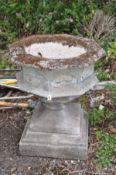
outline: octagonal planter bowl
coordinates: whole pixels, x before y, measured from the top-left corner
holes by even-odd
[[[94,63],[99,59],[104,56],[105,53],[103,49],[99,47],[99,46],[95,41],[88,39],[76,37],[68,35],[39,35],[33,36],[21,40],[15,43],[11,46],[10,51],[12,55],[12,59],[17,64],[22,66],[22,71],[17,75],[19,85],[22,89],[46,98],[50,95],[54,98],[60,97],[79,96],[81,95],[93,87],[97,81],[94,72]]]
[[[17,77],[18,83],[21,89],[39,96],[40,100],[34,111],[31,121],[28,121],[19,144],[20,153],[24,155],[38,156],[73,159],[87,159],[88,133],[88,123],[85,117],[84,112],[79,104],[70,102],[74,99],[82,95],[93,87],[98,81],[94,72],[94,63],[105,55],[104,50],[93,40],[70,35],[61,34],[59,35],[37,35],[28,37],[20,40],[12,44],[10,48],[11,57],[12,61],[21,67],[21,71],[17,73]]]

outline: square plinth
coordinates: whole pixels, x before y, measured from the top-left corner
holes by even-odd
[[[40,104],[37,105],[36,109],[35,109],[31,120],[27,122],[26,126],[19,144],[20,153],[23,155],[34,156],[50,157],[57,158],[74,159],[78,159],[82,160],[87,159],[88,139],[88,123],[83,111],[80,105],[76,103],[71,103],[67,105],[63,105],[61,109],[50,109],[46,107],[40,103]]]

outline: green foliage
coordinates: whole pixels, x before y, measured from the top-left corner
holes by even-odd
[[[96,70],[102,67],[102,63],[100,59],[100,61],[98,60],[95,64],[95,70]]]
[[[116,100],[116,85],[115,84],[107,83],[109,84],[105,85],[105,88],[110,90],[114,92],[114,93],[111,94],[112,99],[115,100]]]
[[[111,96],[113,100],[116,100],[116,93],[112,93]]]
[[[115,42],[116,38],[116,30],[110,37],[106,37],[101,43],[101,45],[105,50],[107,52],[110,46],[109,47],[109,43],[114,42]]]
[[[88,111],[88,118],[91,125],[94,126],[98,124],[100,124],[105,121],[105,120],[110,118],[114,116],[114,115],[115,114],[107,109],[102,108],[104,109],[100,109],[96,107],[97,108],[93,108]]]
[[[9,60],[9,59],[4,56],[0,56],[0,69],[10,68],[14,68],[14,66]]]
[[[105,85],[105,88],[111,90],[116,91],[116,85],[111,83],[109,83]]]
[[[116,1],[114,0],[94,0],[94,2],[97,6],[100,10],[101,9],[107,14],[111,16],[116,16]]]
[[[95,67],[96,75],[99,81],[104,81],[108,79],[109,74],[106,72],[105,73],[104,67],[107,63],[108,65],[108,62],[109,60],[105,58],[106,59],[102,59],[102,60],[103,61],[99,60],[95,63]]]
[[[104,12],[110,15],[111,16],[115,16],[116,18],[116,1],[115,0],[112,0],[108,1],[108,2],[104,4],[103,8]]]
[[[104,68],[108,67],[109,64],[110,66],[110,62],[112,65],[112,62],[115,64],[114,58],[115,60],[116,58],[116,33],[114,33],[114,36],[113,34],[109,41],[108,40],[104,40],[104,44],[103,42],[102,45],[104,48],[106,52],[106,58],[103,59],[96,62],[95,64],[95,68],[97,77],[100,81],[104,81],[108,79],[109,79],[109,77],[111,78],[115,80],[116,80],[116,75],[115,71],[109,76],[109,74],[107,71],[106,73]],[[113,65],[114,68],[115,66],[115,65]]]
[[[38,33],[60,33],[81,34],[78,32],[82,32],[81,27],[88,23],[92,17],[96,9],[100,8],[105,11],[109,11],[109,15],[115,14],[116,8],[115,2],[112,0],[111,2],[103,0],[91,0],[87,1],[83,0],[66,0],[60,1],[54,0],[48,1],[50,0],[39,0],[41,1],[35,0],[19,0],[21,1],[13,0],[0,0],[0,38],[2,38],[2,42],[3,44],[0,43],[0,47],[5,48],[8,43],[13,41],[16,37],[20,37]]]
[[[111,157],[115,155],[116,155],[116,137],[112,135],[107,134],[101,131],[97,131],[96,133],[96,137],[99,143],[99,146],[96,152],[96,157],[95,162],[100,165],[100,166],[105,167],[111,164]]]
[[[107,50],[107,59],[109,59],[111,57],[115,59],[116,59],[116,37],[114,41],[108,43],[108,47],[109,46]]]
[[[35,0],[24,0],[26,1],[20,0],[21,1],[13,0],[0,0],[0,26],[1,30],[0,31],[0,36],[5,35],[4,44],[5,47],[5,41],[7,45],[7,43],[17,37],[20,37],[37,33],[65,33],[78,34],[79,23],[84,23],[89,21],[93,14],[94,10],[96,6],[93,0],[89,0],[89,2],[87,2],[83,0],[68,0],[60,1],[62,0],[56,1],[58,0],[51,1],[45,0],[41,1]]]
[[[3,32],[1,33],[0,34],[0,49],[5,49],[6,45],[8,44],[10,40],[10,36],[8,35],[7,37],[7,34]]]
[[[108,76],[108,73],[105,72],[101,70],[98,70],[96,74],[96,75],[98,79],[98,80],[103,81],[107,80]]]
[[[109,0],[95,0],[93,1],[97,4],[98,8],[102,9],[104,6],[108,1]]]
[[[116,79],[116,73],[115,71],[112,75],[112,77],[115,81]]]

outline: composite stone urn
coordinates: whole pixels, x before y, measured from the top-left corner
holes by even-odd
[[[87,119],[84,112],[81,107],[81,105],[74,102],[74,99],[82,95],[93,87],[98,81],[94,72],[94,64],[98,59],[102,58],[105,54],[104,50],[94,41],[90,39],[74,36],[63,34],[57,35],[36,35],[25,38],[18,41],[12,44],[10,48],[11,57],[12,61],[21,67],[21,71],[17,73],[17,78],[20,89],[36,95],[39,97],[38,103],[33,112],[32,118],[28,121],[25,127],[23,134],[19,143],[19,147],[21,155],[38,156],[59,158],[72,159],[79,159],[83,160],[87,158],[88,140],[88,124]]]

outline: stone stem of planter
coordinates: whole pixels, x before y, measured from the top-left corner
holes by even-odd
[[[19,144],[20,153],[23,155],[51,157],[58,158],[75,159],[79,159],[83,160],[87,158],[88,140],[88,124],[87,119],[85,113],[82,109],[80,104],[74,103],[74,99],[82,95],[89,90],[93,88],[98,81],[94,72],[94,64],[98,59],[102,58],[105,54],[104,50],[94,41],[90,39],[74,36],[62,34],[58,35],[37,35],[28,37],[20,40],[12,44],[10,48],[11,60],[21,67],[21,71],[17,73],[18,84],[22,90],[36,95],[40,97],[40,100],[37,105],[33,113],[31,120],[28,121],[25,128]]]

